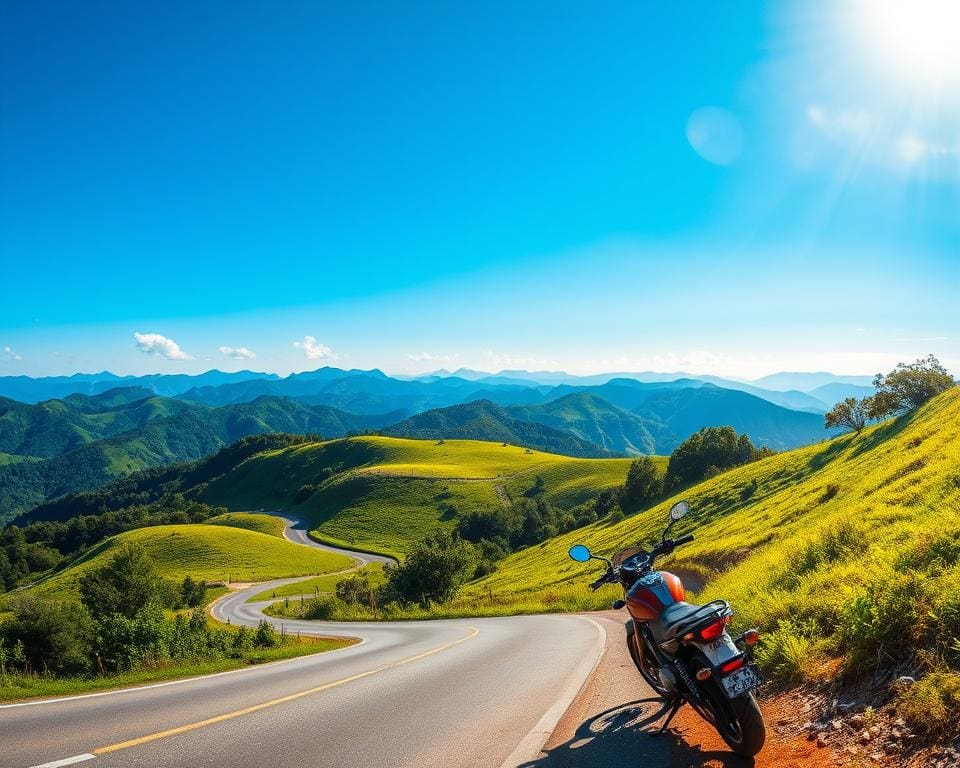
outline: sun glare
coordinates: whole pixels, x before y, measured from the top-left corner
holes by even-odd
[[[895,67],[898,71],[924,86],[938,87],[960,82],[960,0],[865,0],[858,5],[857,25],[868,37],[881,58]]]

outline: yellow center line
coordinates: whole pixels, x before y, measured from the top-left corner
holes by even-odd
[[[238,710],[122,742],[92,750],[94,755],[101,755],[137,746],[157,740],[202,728],[321,692],[412,662],[443,651],[475,637],[479,634],[479,629],[471,626],[469,634],[459,639],[411,657],[335,681]]]

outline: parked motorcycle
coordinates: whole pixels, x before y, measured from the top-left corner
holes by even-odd
[[[689,512],[689,504],[682,500],[671,508],[669,522],[659,542],[648,551],[639,546],[622,549],[609,559],[593,555],[585,545],[577,544],[570,548],[569,556],[578,563],[598,559],[606,564],[605,573],[589,586],[595,590],[608,583],[621,583],[625,598],[612,604],[615,609],[627,608],[631,617],[626,626],[629,652],[640,674],[651,688],[665,700],[667,716],[662,726],[650,735],[662,735],[684,703],[689,703],[700,716],[714,727],[733,751],[747,757],[756,756],[765,742],[765,725],[753,692],[764,680],[753,659],[752,647],[760,636],[756,629],[749,629],[734,639],[728,634],[727,627],[734,612],[725,600],[714,600],[702,605],[688,604],[682,580],[670,572],[654,570],[655,559],[694,539],[691,534],[672,539],[667,537],[674,524]]]

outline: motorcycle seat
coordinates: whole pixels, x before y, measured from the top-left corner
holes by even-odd
[[[706,607],[681,601],[672,604],[665,608],[656,621],[651,623],[654,636],[658,643],[663,643],[675,639],[694,617]],[[707,615],[705,611],[700,615],[705,618]]]

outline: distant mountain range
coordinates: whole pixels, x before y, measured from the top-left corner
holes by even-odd
[[[380,372],[324,368],[283,378],[247,372],[228,375],[215,370],[199,376],[116,377],[111,374],[40,379],[0,377],[0,392],[18,391],[25,401],[0,396],[0,521],[62,494],[95,487],[141,469],[201,458],[242,437],[266,433],[317,434],[329,439],[372,430],[395,436],[434,439],[465,438],[509,443],[583,458],[668,453],[700,427],[730,425],[758,444],[782,450],[825,439],[822,412],[833,402],[873,391],[853,381],[822,381],[825,374],[813,374],[811,392],[762,390],[751,384],[710,377],[682,377],[644,382],[633,376],[572,377],[565,374],[506,371],[493,375],[461,370],[455,375],[436,374],[404,380]],[[39,393],[72,387],[94,390],[93,394],[76,392],[30,404]]]
[[[212,406],[251,401],[265,395],[307,398],[351,412],[363,412],[393,397],[393,406],[385,410],[404,409],[411,415],[428,409],[483,398],[485,390],[497,390],[501,395],[494,402],[526,403],[532,393],[545,392],[560,386],[581,387],[600,386],[618,378],[665,385],[677,381],[694,381],[746,392],[787,408],[823,413],[836,402],[830,384],[852,385],[854,393],[863,394],[873,381],[871,376],[840,376],[828,373],[778,373],[750,382],[707,375],[652,372],[614,372],[583,376],[570,375],[563,372],[507,370],[494,374],[462,368],[452,373],[442,370],[414,377],[389,376],[378,370],[345,370],[327,367],[282,378],[275,374],[244,371],[229,373],[213,370],[197,375],[175,374],[154,374],[143,376],[118,376],[109,372],[38,378],[23,376],[0,377],[0,396],[31,404],[74,394],[94,395],[119,387],[138,386],[160,396],[177,397]],[[347,382],[360,376],[364,381]]]
[[[137,387],[116,389],[96,396],[81,395],[30,405],[6,399],[0,400],[0,522],[39,503],[73,491],[90,489],[141,469],[201,458],[245,436],[268,433],[318,434],[330,438],[377,429],[401,419],[404,414],[360,415],[348,414],[326,406],[313,406],[290,399],[263,397],[252,402],[216,408],[155,396],[146,390]]]

